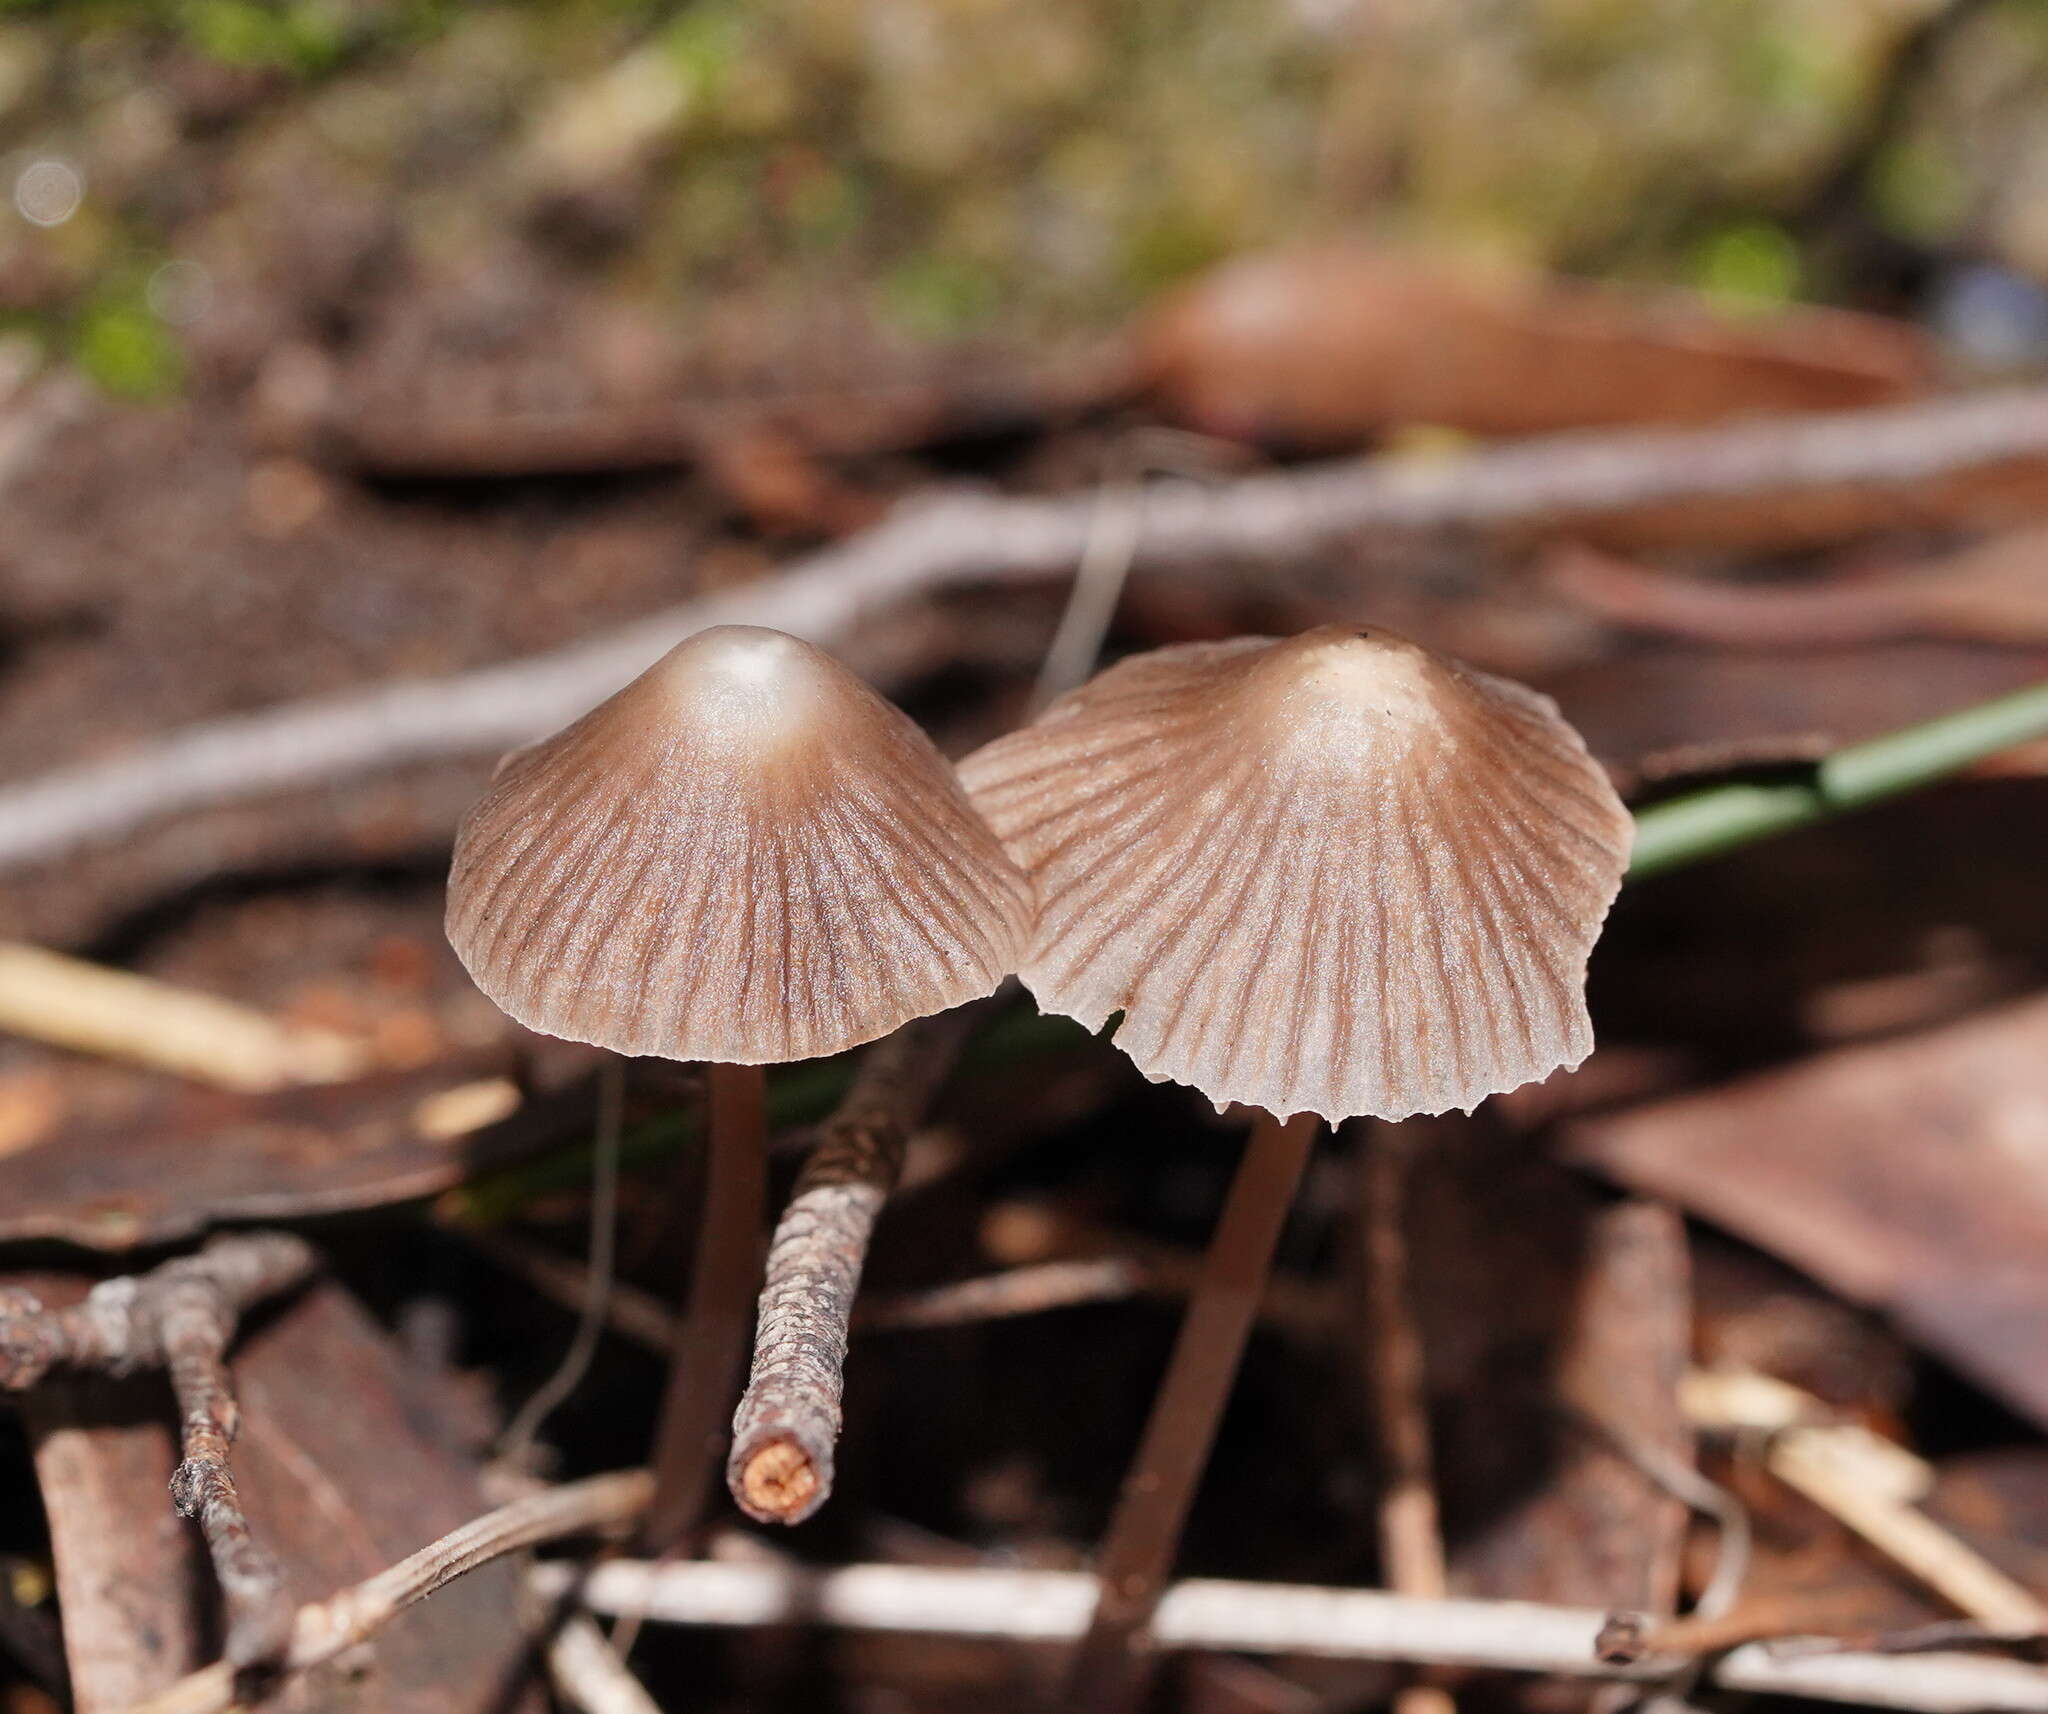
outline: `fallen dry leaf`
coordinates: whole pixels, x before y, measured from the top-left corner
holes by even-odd
[[[1921,1035],[1836,1051],[1785,1070],[1569,1126],[1565,1136],[1572,1157],[1648,1194],[1669,1198],[1793,1263],[1855,1301],[1884,1307],[1916,1338],[2018,1410],[2048,1422],[2048,1218],[2048,999],[2037,996]]]
[[[1700,299],[1534,275],[1486,273],[1421,255],[1353,241],[1260,253],[1227,263],[1154,311],[1140,331],[1141,372],[1168,413],[1208,433],[1306,450],[1354,447],[1393,423],[1429,423],[1484,435],[1526,434],[1584,426],[1640,422],[1698,423],[1750,412],[1843,409],[1899,398],[1926,385],[1932,368],[1926,341],[1907,324],[1850,312],[1805,309],[1741,318],[1715,312]]]
[[[0,1153],[0,1241],[50,1237],[109,1251],[182,1238],[222,1220],[272,1220],[369,1207],[432,1196],[481,1171],[525,1158],[586,1124],[595,1099],[586,1082],[529,1101],[507,1115],[501,1055],[468,1055],[431,1068],[251,1097],[155,1082],[138,1091],[130,1112],[59,1127],[12,1153]]]

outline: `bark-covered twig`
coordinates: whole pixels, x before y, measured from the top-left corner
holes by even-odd
[[[544,1566],[535,1574],[541,1594],[558,1598],[572,1587],[593,1612],[642,1614],[650,1621],[731,1628],[808,1623],[847,1629],[1060,1644],[1080,1635],[1098,1598],[1097,1580],[1086,1573],[864,1564],[819,1573],[781,1564],[608,1562],[590,1569]],[[1696,1666],[1691,1657],[1605,1659],[1595,1648],[1608,1616],[1602,1612],[1512,1601],[1428,1600],[1357,1589],[1192,1579],[1169,1586],[1152,1622],[1152,1641],[1161,1648],[1380,1660],[1654,1684]],[[2048,1671],[2021,1662],[1966,1654],[1793,1653],[1755,1642],[1708,1663],[1707,1678],[1726,1689],[1938,1714],[1996,1710],[2048,1714]]]
[[[1017,498],[955,493],[904,503],[876,528],[800,561],[775,578],[701,599],[553,652],[442,679],[394,683],[188,727],[114,757],[21,782],[0,792],[0,868],[53,858],[171,815],[428,760],[501,751],[553,732],[637,675],[682,637],[717,623],[763,624],[829,643],[865,614],[917,592],[953,583],[1033,580],[1072,572],[1085,551],[1097,497]],[[1371,459],[1215,483],[1159,482],[1138,490],[1133,568],[1297,555],[1359,529],[1496,528],[1594,516],[1656,503],[1849,487],[1883,489],[2048,453],[2048,389],[2012,389],[1862,411],[1685,429],[1572,432],[1449,460]]]
[[[460,1527],[384,1571],[325,1600],[302,1607],[293,1616],[280,1667],[287,1675],[317,1666],[364,1642],[398,1613],[462,1575],[502,1557],[560,1537],[619,1530],[643,1514],[654,1492],[651,1473],[636,1470],[607,1474],[525,1496]],[[125,1714],[224,1714],[237,1703],[237,1674],[233,1662],[223,1661],[189,1676]]]
[[[17,1391],[30,1389],[54,1368],[77,1369],[120,1375],[158,1366],[166,1370],[180,1411],[182,1458],[170,1488],[176,1508],[201,1526],[223,1594],[227,1659],[239,1666],[273,1659],[283,1651],[292,1619],[279,1565],[251,1533],[227,1458],[238,1427],[238,1408],[224,1356],[243,1314],[257,1302],[300,1283],[317,1263],[311,1247],[291,1233],[256,1233],[215,1238],[196,1255],[179,1258],[148,1273],[102,1281],[74,1308],[51,1310],[23,1291],[0,1293],[0,1387]]]
[[[876,1217],[899,1175],[908,1134],[929,1106],[980,1013],[971,1007],[912,1022],[868,1051],[842,1103],[822,1126],[771,1242],[749,1383],[736,1415],[727,1475],[736,1502],[758,1521],[793,1524],[812,1514],[831,1495],[834,1450],[842,1424],[843,1370],[851,1315]]]

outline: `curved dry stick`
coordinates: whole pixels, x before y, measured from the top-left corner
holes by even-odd
[[[814,1513],[832,1493],[834,1449],[842,1426],[843,1373],[849,1324],[874,1223],[901,1170],[907,1137],[943,1082],[981,1009],[964,1007],[908,1024],[867,1052],[844,1099],[823,1125],[773,1237],[760,1304],[750,1383],[735,1418],[726,1478],[737,1503],[757,1521],[795,1524]]]
[[[700,599],[554,652],[437,680],[390,684],[190,726],[111,759],[53,772],[0,791],[0,868],[42,860],[121,835],[161,817],[429,760],[504,751],[562,727],[643,671],[683,636],[719,623],[766,624],[821,643],[842,635],[861,615],[920,590],[957,582],[1034,580],[1070,572],[1084,554],[1097,497],[1009,498],[957,493],[903,504],[877,527],[759,584]],[[1281,557],[1363,528],[1489,527],[1592,515],[1659,502],[1845,486],[1885,488],[2048,452],[2048,389],[2012,389],[1863,411],[1678,430],[1585,431],[1545,437],[1448,461],[1372,458],[1216,484],[1156,483],[1140,491],[1133,567]]]
[[[644,1513],[653,1495],[653,1477],[645,1470],[632,1470],[598,1476],[522,1498],[465,1524],[375,1576],[296,1612],[280,1668],[289,1675],[321,1664],[364,1642],[396,1614],[460,1576],[506,1555],[563,1536],[618,1530]],[[236,1668],[225,1660],[190,1675],[124,1714],[226,1714],[237,1702]]]

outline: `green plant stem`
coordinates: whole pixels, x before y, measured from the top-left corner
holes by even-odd
[[[1638,810],[1629,880],[1638,880],[1818,822],[1940,780],[1970,764],[2005,749],[2048,736],[2048,680],[2021,691],[1836,751],[1813,766],[1804,778],[1784,782],[1720,784]]]

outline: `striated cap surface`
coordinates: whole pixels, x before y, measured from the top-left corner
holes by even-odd
[[[1038,891],[1039,917],[1020,975],[1042,1005],[1095,1029],[1121,1010],[1117,1043],[1146,1074],[1282,1115],[1403,1117],[1463,1107],[1581,1061],[1593,1045],[1583,992],[1587,958],[1626,869],[1632,822],[1607,779],[1548,697],[1449,661],[1389,632],[1328,626],[1285,641],[1257,638],[1169,647],[1119,664],[961,764],[970,796]]]
[[[528,1028],[633,1054],[753,1065],[831,1054],[884,1035],[907,1021],[990,993],[1015,966],[1030,924],[1029,886],[969,805],[952,770],[917,726],[824,651],[776,631],[730,625],[695,634],[625,689],[553,738],[511,755],[459,831],[449,886],[447,935],[480,989]]]

